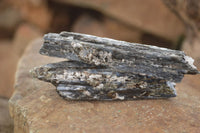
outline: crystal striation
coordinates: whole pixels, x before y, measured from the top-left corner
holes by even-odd
[[[187,55],[182,51],[173,50],[159,47],[121,41],[89,35],[69,32],[62,32],[59,34],[51,33],[44,35],[44,43],[40,51],[41,54],[49,56],[64,58],[70,60],[61,62],[49,64],[34,68],[31,72],[34,77],[44,81],[50,82],[55,85],[59,94],[66,99],[75,100],[125,100],[140,99],[161,98],[176,97],[175,82],[180,82],[185,74],[195,74],[199,73],[197,69],[193,64],[193,59]]]

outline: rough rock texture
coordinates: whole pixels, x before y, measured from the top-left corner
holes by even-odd
[[[119,0],[53,0],[56,2],[60,2],[66,4],[70,4],[86,8],[91,8],[100,12],[112,18],[114,18],[128,26],[132,27],[136,27],[142,30],[155,35],[160,36],[169,40],[176,42],[180,35],[183,34],[184,30],[184,26],[182,22],[172,13],[167,8],[162,2],[161,0],[127,0],[123,1]]]
[[[13,121],[10,116],[9,114],[8,103],[8,99],[0,97],[0,133],[13,133]]]
[[[60,34],[52,33],[46,34],[44,37],[44,43],[40,51],[41,54],[56,57],[66,58],[72,61],[50,64],[37,68],[32,71],[32,75],[36,78],[52,83],[56,86],[58,91],[61,96],[67,99],[78,100],[124,100],[165,97],[172,97],[177,96],[174,87],[176,82],[180,82],[185,74],[195,74],[199,73],[195,66],[193,64],[193,60],[191,57],[187,56],[181,51],[173,50],[152,46],[126,42],[84,34],[69,32],[61,32]]]
[[[63,58],[76,61],[81,61],[89,64],[93,64],[97,66],[108,66],[112,68],[118,72],[129,72],[135,74],[145,75],[152,76],[157,78],[164,79],[171,81],[180,82],[184,74],[196,74],[199,72],[193,64],[193,60],[191,57],[184,55],[186,54],[182,51],[173,50],[159,47],[146,45],[142,44],[132,43],[107,38],[103,38],[95,36],[84,34],[69,32],[62,32],[59,34],[51,33],[44,35],[44,44],[40,50],[40,53],[44,55]]]
[[[176,133],[185,132],[189,132],[198,133],[200,129],[199,127],[200,123],[200,92],[199,88],[200,84],[199,81],[200,75],[185,76],[182,82],[176,86],[177,90],[178,96],[172,99],[158,100],[148,100],[126,101],[117,102],[81,101],[66,101],[58,95],[54,86],[46,82],[40,81],[31,77],[29,70],[37,66],[60,61],[60,59],[57,59],[40,55],[38,52],[42,44],[42,39],[31,44],[20,61],[17,72],[15,86],[15,91],[9,102],[10,109],[10,113],[14,120],[15,129],[15,133],[27,133],[29,132],[50,133],[80,132],[84,132],[91,133],[96,132],[100,133],[107,132],[115,133],[134,132],[172,132]]]
[[[63,97],[70,100],[129,100],[136,99],[157,98],[173,97],[177,95],[174,88],[174,83],[161,79],[154,78],[147,75],[140,75],[129,73],[122,73],[114,71],[110,68],[100,66],[99,67],[89,64],[73,61],[64,61],[62,62],[50,64],[36,68],[32,71],[32,75],[36,78],[49,82],[53,83],[57,88],[58,93]]]

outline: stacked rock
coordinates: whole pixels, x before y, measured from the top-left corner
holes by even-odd
[[[40,50],[40,54],[50,56],[64,58],[68,59],[68,61],[53,63],[34,68],[31,72],[34,77],[44,81],[50,82],[55,85],[59,94],[63,97],[70,100],[129,100],[138,99],[167,98],[176,96],[175,86],[175,82],[180,82],[185,74],[197,74],[199,73],[197,69],[193,64],[194,60],[190,57],[185,55],[183,51],[172,50],[170,49],[147,45],[126,42],[112,39],[77,33],[67,32],[61,32],[60,34],[52,33],[46,34],[44,37],[44,44]]]

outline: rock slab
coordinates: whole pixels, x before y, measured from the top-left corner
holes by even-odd
[[[129,133],[134,132],[172,132],[176,133],[185,132],[189,132],[198,133],[200,129],[200,98],[199,81],[200,77],[199,75],[185,76],[182,83],[178,84],[176,88],[179,95],[173,99],[161,100],[145,100],[113,102],[85,101],[66,101],[58,95],[54,86],[46,82],[43,82],[32,78],[29,72],[31,68],[49,63],[62,61],[61,60],[40,55],[38,52],[42,44],[42,40],[38,40],[32,43],[31,43],[21,59],[18,66],[15,84],[15,91],[9,102],[10,113],[14,120],[14,126],[15,133],[26,133],[31,132],[50,133],[79,132],[85,132],[90,133],[95,132],[99,133],[108,132],[114,133],[115,132],[121,133],[125,132]]]

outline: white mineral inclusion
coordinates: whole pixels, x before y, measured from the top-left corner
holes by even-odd
[[[98,84],[100,85],[96,86],[97,89],[101,89],[105,86],[102,84]]]
[[[176,94],[177,96],[176,89],[174,88],[176,84],[176,83],[168,81],[167,80],[167,84],[173,91],[175,96]]]
[[[125,97],[124,96],[120,96],[118,95],[120,94],[116,93],[115,99],[124,100]]]
[[[65,96],[70,99],[74,99],[74,94],[71,92],[63,91],[58,92],[63,96]]]
[[[71,88],[60,85],[58,85],[57,88],[57,90],[62,91],[67,90],[71,90],[69,89]]]
[[[102,75],[98,74],[92,74],[88,77],[91,79],[94,79],[97,78],[95,79],[102,78]]]
[[[109,79],[111,83],[112,82],[115,81],[125,83],[125,81],[129,79],[128,76],[118,77],[115,75],[114,75]]]
[[[59,81],[65,80],[65,76],[61,74],[56,74],[56,77],[55,78]]]
[[[71,44],[73,48],[82,48],[83,47],[80,43],[74,42],[71,43]]]
[[[83,91],[83,94],[87,96],[91,96],[91,93],[90,92],[86,90],[87,91]]]
[[[192,68],[197,69],[196,66],[193,65],[194,61],[194,59],[188,56],[184,56],[185,61],[189,64]]]
[[[70,37],[65,38],[67,37],[62,37],[69,40],[70,40],[70,41],[74,39],[74,37],[72,36],[68,36]]]

